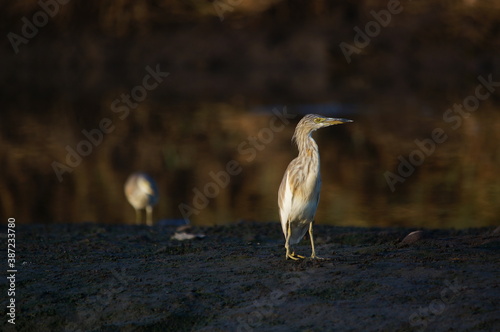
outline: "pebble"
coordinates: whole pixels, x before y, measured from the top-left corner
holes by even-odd
[[[420,230],[418,231],[414,231],[408,234],[401,242],[401,244],[411,244],[421,240],[423,237],[424,232]]]

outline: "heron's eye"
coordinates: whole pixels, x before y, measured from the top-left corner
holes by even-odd
[[[319,118],[315,118],[314,121],[315,123],[319,123],[323,122],[323,119]]]

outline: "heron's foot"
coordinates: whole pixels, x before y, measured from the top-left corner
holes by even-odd
[[[310,258],[311,259],[322,260],[326,260],[325,258],[317,256],[315,253],[313,253]]]
[[[301,255],[296,254],[294,253],[296,252],[292,253],[292,256],[296,257],[300,259],[304,259],[306,257]]]
[[[304,259],[305,258],[304,256],[293,253],[289,254],[287,254],[286,259],[290,258],[294,260]]]

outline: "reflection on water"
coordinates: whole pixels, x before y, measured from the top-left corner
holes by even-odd
[[[112,1],[87,1],[85,6],[68,4],[45,24],[28,43],[19,38],[19,53],[13,49],[10,36],[1,49],[2,97],[0,127],[0,216],[15,217],[18,222],[73,222],[134,223],[134,212],[125,199],[122,186],[131,172],[145,171],[156,179],[161,197],[154,218],[178,223],[186,215],[197,224],[221,224],[241,220],[278,221],[277,190],[286,166],[298,154],[290,139],[301,114],[317,113],[354,119],[354,124],[329,128],[315,133],[321,156],[323,185],[317,218],[318,223],[367,226],[460,227],[498,224],[500,184],[499,116],[495,107],[499,102],[498,11],[500,5],[493,1],[414,1],[355,53],[349,63],[339,44],[360,41],[354,27],[365,27],[374,22],[371,13],[386,8],[388,1],[247,1],[228,12],[222,22],[211,1],[174,1],[144,2]],[[10,1],[3,9],[5,33],[27,34],[24,17],[30,20],[42,11],[37,1]],[[470,115],[444,113],[459,99],[476,110]],[[286,105],[290,116],[276,114],[271,103],[281,112]]]
[[[363,106],[329,104],[317,105],[280,105],[273,107],[244,107],[236,105],[209,103],[165,105],[153,100],[143,103],[123,120],[109,109],[110,98],[103,98],[100,105],[80,105],[59,100],[49,105],[47,113],[10,112],[15,127],[4,128],[0,143],[3,168],[0,190],[2,216],[13,216],[21,222],[71,222],[94,221],[106,223],[134,223],[134,211],[124,198],[123,185],[128,175],[135,171],[145,171],[157,180],[160,193],[160,202],[154,212],[155,219],[179,220],[188,215],[193,223],[206,225],[230,223],[237,220],[278,221],[277,190],[286,166],[298,153],[290,140],[295,126],[303,113],[313,112],[352,118],[353,124],[328,128],[314,134],[320,149],[323,184],[317,218],[318,223],[335,225],[435,227],[466,227],[498,224],[500,180],[497,174],[500,162],[499,140],[500,126],[499,115],[485,108],[479,110],[454,131],[443,121],[439,109],[425,115],[399,117],[390,112],[369,111]],[[388,171],[400,176],[398,169],[402,159],[409,160],[411,153],[420,147],[414,141],[430,138],[434,129],[440,127],[449,135],[447,141],[436,145],[432,154],[424,156],[419,165],[402,181],[396,182],[392,193],[384,175]],[[385,110],[394,108],[384,104]]]

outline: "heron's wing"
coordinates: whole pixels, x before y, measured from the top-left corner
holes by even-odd
[[[281,183],[279,187],[278,194],[278,205],[280,210],[282,209],[284,201],[284,196],[286,183],[287,173],[285,173],[282,179]]]
[[[290,188],[289,175],[289,171],[290,165],[286,170],[279,188],[278,195],[278,203],[279,209],[282,228],[283,232],[286,238],[287,232],[287,223],[291,211],[293,198],[292,192]]]

